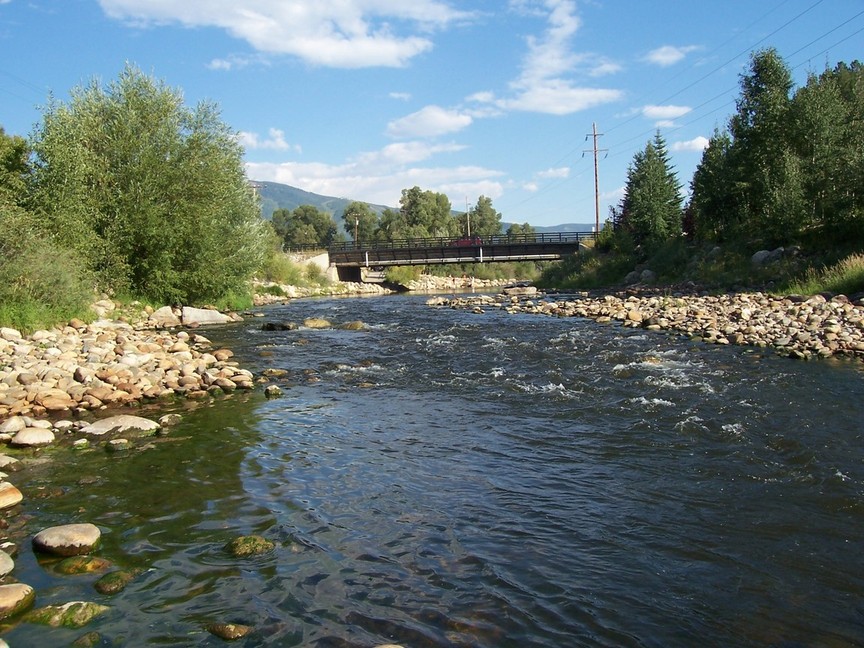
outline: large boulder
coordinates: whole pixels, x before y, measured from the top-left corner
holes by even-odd
[[[151,314],[149,318],[151,323],[167,327],[178,326],[182,324],[181,317],[181,313],[169,306],[165,306],[158,309]]]
[[[185,325],[195,325],[222,324],[234,321],[232,317],[215,310],[209,309],[204,309],[188,307],[183,307],[182,312],[182,323]]]

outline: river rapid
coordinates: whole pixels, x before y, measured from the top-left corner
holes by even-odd
[[[48,452],[16,479],[28,502],[16,524],[33,533],[50,525],[87,520],[103,529],[102,557],[143,571],[124,591],[109,598],[93,591],[95,576],[60,576],[22,544],[14,575],[37,589],[37,605],[91,599],[112,607],[83,630],[49,629],[29,624],[10,625],[2,637],[15,646],[65,646],[86,632],[99,632],[97,645],[224,646],[204,628],[212,622],[247,624],[255,630],[230,645],[365,648],[390,643],[410,648],[442,647],[701,646],[862,646],[864,636],[864,366],[847,360],[795,361],[745,347],[706,345],[675,336],[578,319],[430,308],[422,295],[302,300],[264,309],[265,317],[203,331],[215,344],[231,347],[241,365],[257,374],[280,368],[283,397],[267,400],[260,389],[213,404],[177,404],[184,420],[168,434],[125,454]],[[308,317],[367,323],[367,331],[327,330],[262,331],[262,321],[302,321]],[[253,558],[234,558],[225,551],[226,542],[245,534],[260,534],[276,543],[276,550]]]

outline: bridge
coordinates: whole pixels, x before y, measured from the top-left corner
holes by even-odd
[[[595,239],[595,232],[557,232],[535,234],[501,235],[486,237],[404,239],[384,242],[342,242],[332,244],[328,250],[330,266],[336,268],[340,281],[362,281],[371,269],[382,269],[387,266],[484,263],[489,262],[503,262],[557,260],[576,253],[588,241]]]

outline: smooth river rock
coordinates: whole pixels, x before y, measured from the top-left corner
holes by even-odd
[[[13,571],[15,565],[13,560],[6,552],[0,551],[0,577],[4,577]]]
[[[16,447],[36,447],[50,445],[55,441],[55,435],[50,429],[38,428],[26,428],[16,433],[10,442],[10,445]]]
[[[4,510],[17,505],[23,500],[23,496],[19,489],[9,482],[2,482],[0,485],[0,510]]]
[[[62,556],[75,556],[90,553],[98,546],[101,536],[101,532],[97,526],[88,523],[65,525],[47,528],[35,535],[32,540],[33,547],[37,551]]]
[[[154,432],[159,429],[160,425],[156,422],[145,418],[131,415],[119,415],[102,419],[84,427],[80,432],[87,434],[100,436],[115,431],[122,433],[129,431]]]
[[[21,583],[14,583],[12,584],[0,585],[0,619],[5,619],[16,615],[28,609],[33,603],[35,599],[35,591],[31,586]]]

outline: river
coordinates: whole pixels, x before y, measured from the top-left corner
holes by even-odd
[[[192,403],[167,407],[183,413],[183,421],[168,434],[124,454],[47,452],[15,481],[25,494],[24,512],[14,523],[32,533],[50,525],[92,521],[104,531],[100,554],[120,566],[145,570],[122,593],[107,598],[92,589],[96,576],[60,576],[22,544],[14,575],[37,589],[39,605],[93,599],[112,608],[81,631],[15,624],[2,635],[12,646],[65,646],[88,630],[100,633],[100,645],[224,646],[203,628],[211,621],[252,625],[254,632],[231,645],[366,648],[389,642],[411,648],[439,647],[708,646],[864,646],[864,366],[849,360],[794,361],[749,348],[708,345],[666,335],[585,320],[431,308],[416,296],[301,300],[264,310],[267,316],[204,332],[216,343],[233,348],[241,365],[260,375],[265,369],[285,369],[282,398],[265,399],[261,390],[232,396],[212,406]],[[262,321],[302,321],[307,317],[366,322],[367,331],[327,330],[262,331]],[[234,559],[223,549],[228,540],[253,532],[276,542],[276,550],[254,558]]]

